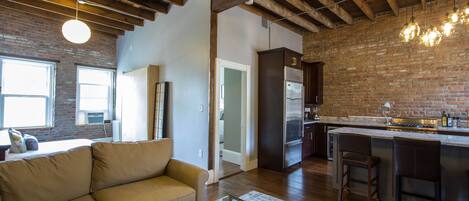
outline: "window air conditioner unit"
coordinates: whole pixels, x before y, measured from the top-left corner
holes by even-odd
[[[86,114],[86,118],[87,124],[103,124],[104,122],[104,112],[87,112]]]

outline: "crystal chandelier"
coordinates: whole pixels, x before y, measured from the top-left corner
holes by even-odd
[[[449,23],[450,22],[455,24],[460,22],[460,18],[461,19],[459,10],[456,8],[454,8],[452,12],[448,14]]]
[[[442,38],[442,34],[441,33],[435,26],[432,26],[426,30],[421,37],[421,42],[424,46],[428,47],[432,47],[437,45],[441,42]]]
[[[451,36],[452,32],[453,34],[455,30],[454,27],[455,25],[449,21],[447,21],[441,26],[442,34],[447,37]]]
[[[412,15],[411,20],[410,22],[405,24],[402,29],[400,33],[400,36],[404,42],[409,42],[420,35],[420,28],[419,24],[415,22],[415,18],[413,15],[413,7],[412,10]]]
[[[460,12],[458,8],[456,6],[456,0],[453,0],[453,8],[452,12],[448,13],[448,21],[451,23],[455,24],[460,23],[464,23],[465,19],[464,18],[464,14],[465,10],[464,10]]]
[[[469,1],[466,6],[463,9],[461,15],[461,21],[466,24],[469,24]]]

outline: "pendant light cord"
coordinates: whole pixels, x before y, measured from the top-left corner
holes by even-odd
[[[76,17],[75,15],[77,21],[78,19],[78,0],[76,0]]]

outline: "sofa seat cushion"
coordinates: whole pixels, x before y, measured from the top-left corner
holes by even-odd
[[[0,193],[2,201],[59,201],[70,200],[90,193],[92,160],[90,147],[80,147],[69,151],[33,158],[27,158],[23,160],[19,160],[0,162]]]
[[[163,175],[166,168],[167,164],[171,157],[172,153],[172,142],[169,138],[156,141],[135,142],[113,143],[98,142],[92,145],[93,162],[92,179],[92,192],[97,191],[101,189],[151,178]]]
[[[104,189],[98,191],[92,194],[97,201],[128,201],[132,200],[137,201],[196,201],[196,193],[194,189],[186,185],[167,176],[162,176],[154,178],[145,180]]]
[[[72,201],[97,201],[90,195],[86,195],[81,197],[71,200]]]

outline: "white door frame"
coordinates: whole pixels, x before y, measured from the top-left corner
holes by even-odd
[[[215,131],[215,146],[214,151],[216,152],[212,155],[215,157],[214,162],[214,182],[218,182],[218,175],[220,168],[220,157],[219,134],[219,123],[218,119],[220,119],[220,95],[221,97],[220,80],[221,73],[225,68],[232,69],[242,71],[242,99],[241,132],[241,164],[240,166],[242,171],[247,171],[249,167],[249,153],[253,151],[247,150],[247,145],[251,144],[250,139],[247,135],[251,126],[251,109],[252,98],[251,97],[252,84],[251,73],[251,69],[249,65],[245,65],[217,58],[216,62],[216,94]]]

